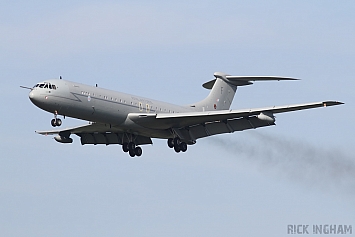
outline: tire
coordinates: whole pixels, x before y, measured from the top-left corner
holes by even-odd
[[[133,142],[129,142],[128,145],[129,151],[132,151],[130,150],[134,151],[135,147],[135,144]]]
[[[59,119],[56,119],[56,124],[57,126],[61,126],[62,124],[62,123],[61,119],[57,118]]]
[[[56,124],[56,120],[54,119],[51,120],[51,125],[54,127],[58,126]]]
[[[180,146],[180,145],[175,144],[174,147],[175,152],[179,153],[181,151]]]
[[[187,150],[187,144],[185,142],[181,142],[180,145],[180,149],[182,152],[186,152]]]
[[[136,155],[134,150],[129,150],[129,154],[132,158],[133,157]]]
[[[176,143],[178,146],[181,142],[181,141],[179,137],[175,137],[173,141],[174,143],[174,147]]]
[[[140,156],[142,155],[142,151],[141,147],[137,146],[135,149],[135,155],[139,157]]]
[[[129,150],[128,143],[126,142],[125,141],[122,145],[122,149],[124,152],[128,152]]]
[[[173,138],[169,138],[167,142],[169,148],[173,148],[174,146],[174,139]]]

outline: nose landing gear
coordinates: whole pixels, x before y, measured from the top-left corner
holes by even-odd
[[[57,118],[58,113],[57,112],[56,110],[54,114],[54,119],[51,120],[51,125],[54,127],[63,125],[62,124],[62,122],[60,118]]]
[[[53,119],[51,120],[51,124],[53,127],[60,126],[61,126],[62,122],[61,119],[57,118],[58,119]]]

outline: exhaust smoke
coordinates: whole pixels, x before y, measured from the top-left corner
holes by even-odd
[[[293,181],[298,181],[310,187],[341,190],[347,193],[355,194],[355,157],[345,153],[335,148],[329,147],[325,144],[321,144],[317,146],[290,138],[280,137],[276,137],[255,131],[251,131],[243,134],[243,139],[238,140],[229,138],[213,137],[210,143],[230,153],[230,155],[238,158],[243,157],[243,160],[254,163],[261,171],[274,173],[278,178],[281,176]]]

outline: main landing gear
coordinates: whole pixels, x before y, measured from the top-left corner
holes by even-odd
[[[54,127],[63,125],[62,124],[62,122],[60,118],[57,118],[57,111],[55,111],[54,115],[54,119],[51,120],[51,125]]]
[[[142,151],[141,147],[137,146],[136,145],[134,142],[128,142],[130,143],[124,142],[122,145],[122,149],[124,152],[128,152],[131,157],[138,156],[138,157],[142,155]]]
[[[168,143],[169,148],[174,148],[175,152],[179,153],[180,151],[182,152],[186,152],[187,150],[187,145],[186,143],[181,141],[179,137],[174,137],[176,138],[169,138],[167,143]]]

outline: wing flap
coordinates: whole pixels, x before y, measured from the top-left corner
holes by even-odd
[[[209,136],[226,133],[232,133],[236,131],[240,131],[262,127],[275,125],[275,123],[271,123],[259,119],[255,116],[251,117],[241,118],[222,121],[218,121],[210,123],[202,124],[197,125],[186,128],[181,128],[181,133],[186,140],[191,141],[197,140],[197,139]]]
[[[75,134],[78,135],[81,139],[81,143],[82,145],[89,144],[97,145],[98,144],[104,144],[108,145],[113,144],[118,144],[122,145],[124,141],[125,142],[129,142],[129,140],[127,136],[126,135],[125,137],[123,133],[111,133],[108,132],[104,133],[79,133]],[[143,136],[138,135],[134,135],[133,139],[136,145],[139,145],[152,144],[152,142],[151,138]]]

